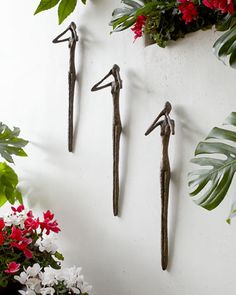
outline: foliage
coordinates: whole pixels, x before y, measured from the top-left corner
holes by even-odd
[[[236,132],[229,129],[214,127],[204,141],[199,143],[195,151],[195,157],[190,161],[202,167],[189,173],[189,185],[191,189],[190,196],[198,198],[194,201],[199,205],[208,210],[213,210],[220,204],[227,195],[236,171],[236,149],[235,145],[236,141]],[[232,112],[223,124],[231,127],[236,127],[236,112]],[[229,215],[228,223],[230,219],[236,215],[235,204],[233,204],[230,216]]]
[[[77,4],[77,0],[41,0],[35,12],[35,14],[37,14],[43,11],[48,10],[58,5],[58,20],[60,25],[74,10]],[[85,4],[86,4],[86,0],[80,0]]]
[[[230,65],[236,67],[236,26],[231,26],[234,21],[235,17],[233,0],[161,0],[123,0],[124,6],[113,11],[112,18],[110,24],[113,28],[113,32],[117,32],[125,30],[135,25],[141,15],[145,16],[146,21],[142,29],[143,33],[147,34],[151,41],[161,47],[166,47],[171,40],[175,41],[189,33],[195,32],[199,30],[204,30],[211,29],[214,25],[217,31],[221,31],[230,30],[222,36],[214,45],[215,53],[219,58],[229,55],[230,57]],[[135,32],[134,27],[131,29]]]
[[[13,275],[36,263],[37,263],[42,267],[50,266],[56,269],[60,268],[60,264],[57,259],[63,260],[63,256],[57,252],[57,247],[53,241],[50,234],[53,232],[57,234],[60,230],[56,221],[52,219],[55,217],[50,211],[45,212],[41,221],[39,218],[35,218],[31,210],[26,212],[23,205],[21,205],[17,208],[12,207],[12,212],[5,217],[0,219],[0,286],[5,287],[10,282],[14,280]]]
[[[18,182],[18,177],[12,168],[8,166],[5,162],[1,162],[0,165],[0,206],[4,205],[8,200],[12,205],[13,203],[14,205],[15,201],[20,201],[18,202],[22,203],[22,196],[20,192],[17,188]]]
[[[23,149],[29,142],[19,137],[20,129],[15,127],[11,130],[8,126],[0,122],[0,154],[6,161],[10,163],[14,163],[12,155],[22,156],[23,157],[28,156]],[[18,182],[18,177],[14,170],[10,167],[4,162],[0,162],[0,206],[4,205],[8,200],[12,204],[14,204],[16,200],[22,203],[22,196],[20,192],[17,188]]]

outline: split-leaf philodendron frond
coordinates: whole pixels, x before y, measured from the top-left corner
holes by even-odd
[[[219,128],[217,127],[213,128],[205,140],[199,143],[195,151],[195,157],[190,161],[202,167],[189,173],[189,186],[191,190],[190,195],[195,198],[195,202],[199,205],[208,210],[213,210],[221,203],[228,193],[236,171],[236,132],[232,130],[232,127],[236,127],[236,112],[232,112],[222,125],[227,125],[231,128]],[[231,218],[236,215],[236,203],[233,203],[230,215],[227,221],[230,222]]]

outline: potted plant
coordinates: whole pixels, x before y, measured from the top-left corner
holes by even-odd
[[[175,41],[183,37],[187,34],[202,30],[206,30],[214,27],[219,31],[227,31],[217,40],[213,46],[216,56],[221,59],[228,55],[230,65],[236,69],[236,27],[235,23],[236,17],[236,0],[122,0],[124,6],[114,10],[110,24],[113,28],[113,32],[120,32],[125,30],[131,28],[134,33],[135,40],[140,37],[147,36],[150,42],[154,43],[163,48],[167,46],[171,41]]]
[[[58,233],[60,230],[57,223],[54,219],[54,215],[49,210],[43,214],[43,219],[35,218],[31,210],[27,212],[22,204],[16,208],[12,207],[12,212],[3,218],[0,218],[0,284],[2,292],[5,290],[2,288],[14,288],[15,280],[14,275],[20,272],[36,263],[37,263],[42,267],[50,266],[56,269],[60,268],[60,260],[63,260],[63,256],[57,251],[57,247],[51,234],[52,233]]]
[[[11,208],[11,212],[4,217],[0,218],[0,294],[21,294],[25,295],[52,294],[86,294],[92,288],[84,281],[83,277],[80,273],[81,269],[75,267],[67,269],[61,268],[61,262],[64,258],[62,254],[57,251],[58,248],[55,242],[55,236],[60,230],[57,222],[54,218],[54,214],[49,211],[43,212],[43,218],[35,217],[31,210],[26,211],[23,205]]]

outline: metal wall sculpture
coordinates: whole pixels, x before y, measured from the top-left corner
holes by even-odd
[[[73,152],[73,137],[74,133],[73,122],[73,112],[74,98],[74,94],[76,78],[75,59],[75,55],[76,43],[78,40],[78,36],[76,30],[76,26],[74,22],[72,22],[68,28],[54,39],[52,43],[57,43],[68,42],[69,50],[70,48],[69,70],[68,76],[69,90],[69,100],[68,121],[68,148],[69,152]],[[65,34],[70,31],[71,32],[71,36],[67,38],[61,39]]]
[[[122,130],[122,126],[120,116],[119,98],[120,94],[120,90],[122,87],[122,81],[120,77],[120,70],[119,66],[115,64],[106,76],[100,81],[92,87],[91,91],[97,91],[111,86],[111,92],[113,100],[113,212],[114,216],[118,216],[119,210],[119,158],[120,142],[120,138]],[[114,81],[103,85],[101,85],[109,76],[114,76]]]
[[[166,270],[168,263],[168,208],[169,190],[169,186],[171,174],[170,165],[169,161],[168,150],[170,135],[174,135],[175,131],[175,122],[171,119],[169,115],[171,111],[172,107],[170,103],[166,101],[164,108],[157,117],[152,124],[148,129],[145,134],[146,136],[150,134],[156,127],[160,126],[161,131],[160,133],[162,140],[162,156],[160,168],[160,176],[161,198],[161,261],[162,269]],[[163,120],[159,121],[162,116],[164,116]]]

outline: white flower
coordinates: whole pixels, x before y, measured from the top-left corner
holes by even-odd
[[[25,271],[28,276],[31,277],[36,277],[39,273],[41,270],[41,268],[39,264],[37,263],[36,263],[31,267],[29,266]]]
[[[36,293],[32,290],[29,289],[25,291],[23,290],[19,290],[18,292],[23,295],[36,295]]]
[[[7,227],[8,226],[13,226],[11,225],[20,226],[22,229],[24,226],[24,222],[27,218],[27,216],[25,212],[24,211],[20,213],[16,212],[10,214],[4,217],[4,221]]]
[[[32,277],[34,278],[29,278],[26,282],[25,284],[29,289],[37,291],[35,290],[37,290],[41,288],[41,280],[38,278],[36,278]]]
[[[55,289],[51,287],[47,287],[45,288],[41,288],[40,290],[40,294],[45,295],[53,295],[55,293]]]
[[[87,283],[88,282],[84,282],[79,284],[76,286],[80,289],[81,293],[88,293],[92,290],[92,286]]]
[[[18,281],[22,284],[25,285],[27,280],[28,280],[28,276],[25,272],[21,272],[20,275],[21,276],[14,276],[14,279]]]
[[[58,249],[58,247],[56,243],[55,242],[55,238],[54,236],[48,237],[50,236],[46,236],[44,237],[42,238],[44,239],[38,239],[36,245],[39,246],[39,250],[42,252],[45,251],[52,254],[55,254]]]
[[[71,290],[72,290],[74,294],[81,294],[81,293],[80,289],[72,287]]]
[[[54,286],[52,285],[57,284],[56,274],[56,270],[55,270],[50,267],[45,267],[44,270],[44,272],[41,272],[40,275],[39,275],[42,282],[42,285],[47,286]]]
[[[65,268],[60,271],[57,276],[57,279],[64,282],[65,286],[68,288],[76,287],[77,281],[81,271],[81,268],[73,267],[69,268]]]

